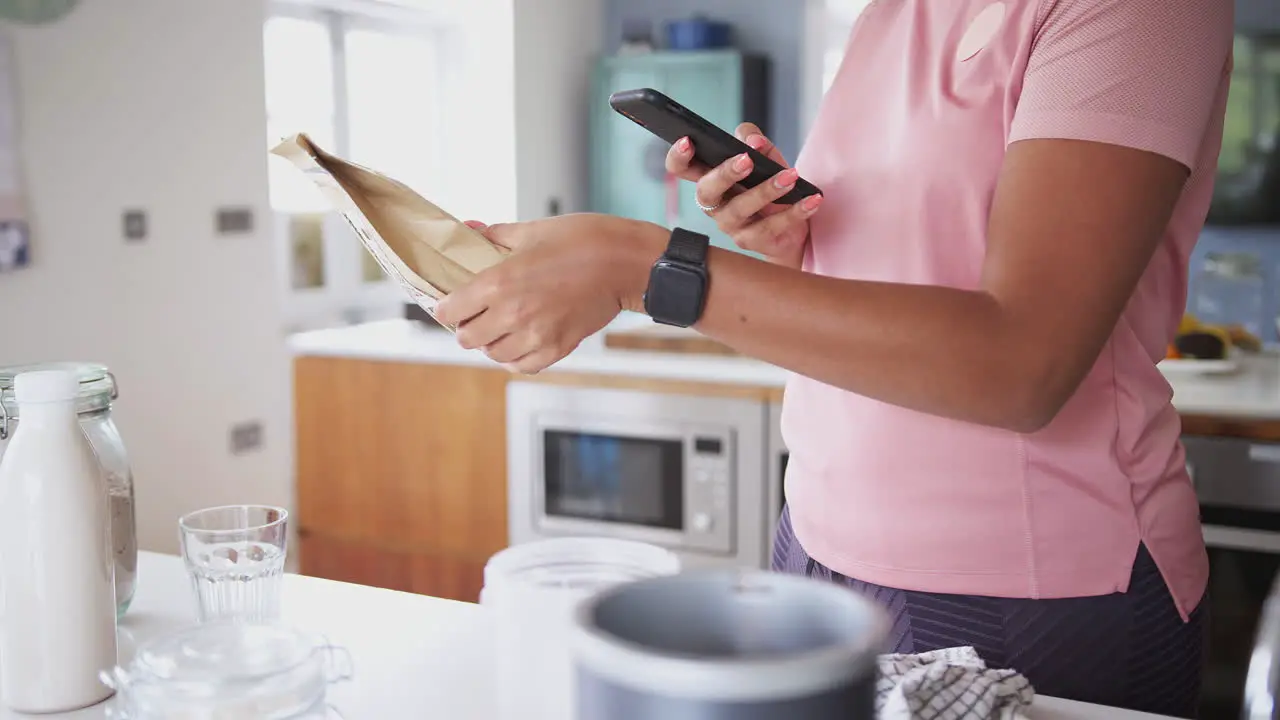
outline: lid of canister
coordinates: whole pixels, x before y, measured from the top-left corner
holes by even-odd
[[[103,364],[79,362],[53,362],[0,368],[0,401],[6,414],[11,418],[18,418],[18,410],[14,395],[14,383],[17,375],[28,372],[41,371],[64,371],[74,373],[78,380],[78,411],[83,412],[93,410],[109,405],[116,395],[117,390],[114,378],[107,367]]]
[[[524,594],[545,592],[558,593],[590,593],[622,583],[653,577],[676,574],[680,569],[680,562],[677,556],[667,549],[641,542],[609,538],[585,537],[564,537],[547,539],[515,545],[501,550],[489,559],[484,569],[485,589],[492,598],[498,593]]]
[[[74,372],[63,370],[38,370],[18,374],[14,380],[14,391],[17,402],[21,404],[34,403],[50,403],[69,402],[77,398],[79,391],[79,379]]]

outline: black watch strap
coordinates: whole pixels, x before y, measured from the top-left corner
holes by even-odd
[[[707,266],[709,238],[705,235],[680,228],[673,228],[666,249],[651,269],[648,289],[644,296],[644,310],[657,323],[688,328],[699,320],[705,304],[709,275]]]
[[[671,235],[665,254],[668,259],[701,266],[705,264],[708,251],[709,240],[707,236],[681,228],[674,228]]]

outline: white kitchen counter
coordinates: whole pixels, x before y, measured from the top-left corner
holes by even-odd
[[[407,718],[438,718],[442,720],[496,720],[490,630],[485,611],[476,605],[287,574],[284,585],[283,620],[297,627],[326,635],[331,642],[349,649],[354,664],[354,679],[331,688],[329,701],[348,720]],[[131,657],[136,644],[194,622],[194,603],[183,565],[177,557],[141,553],[137,599],[120,628],[122,660]],[[1040,697],[1033,708],[1032,720],[1155,720],[1156,716]],[[114,699],[97,706],[72,713],[41,717],[85,720],[105,718]],[[0,709],[0,720],[28,718]]]
[[[782,387],[790,373],[780,368],[753,359],[705,355],[642,352],[604,348],[600,338],[593,338],[546,372],[569,372],[770,387]],[[326,356],[396,361],[499,367],[478,351],[462,350],[448,331],[428,329],[409,320],[390,320],[343,328],[302,333],[290,337],[289,344],[295,356]],[[1257,419],[1280,419],[1280,356],[1270,353],[1244,359],[1241,372],[1221,376],[1167,375],[1174,391],[1174,405],[1184,414]]]
[[[289,344],[294,355],[327,356],[410,362],[434,363],[499,368],[480,351],[461,349],[451,333],[406,320],[388,320],[341,328],[300,333],[290,337]],[[579,349],[546,371],[609,375],[627,375],[650,378],[771,387],[783,387],[789,374],[785,370],[756,360],[723,356],[641,352],[605,348],[600,336],[586,340]]]
[[[1165,373],[1174,391],[1173,405],[1182,413],[1187,414],[1261,420],[1280,419],[1280,357],[1273,350],[1261,354],[1242,358],[1240,372],[1223,375],[1187,375],[1180,373]]]

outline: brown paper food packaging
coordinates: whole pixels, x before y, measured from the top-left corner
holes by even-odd
[[[281,142],[271,152],[288,160],[310,178],[333,206],[346,218],[364,245],[387,275],[401,285],[413,300],[430,314],[440,299],[464,285],[476,274],[502,261],[509,251],[491,243],[479,232],[467,226],[405,185],[385,175],[341,159],[321,149],[305,134],[298,134]]]

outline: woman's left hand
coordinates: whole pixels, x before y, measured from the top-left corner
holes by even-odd
[[[514,251],[506,260],[477,275],[470,283],[441,300],[434,312],[437,321],[457,328],[457,341],[466,349],[481,349],[490,359],[520,373],[535,374],[563,358],[575,349],[583,339],[605,327],[622,309],[634,309],[647,283],[648,267],[661,255],[665,234],[649,232],[646,224],[605,215],[574,214],[528,222],[482,226],[469,222],[493,242]]]

